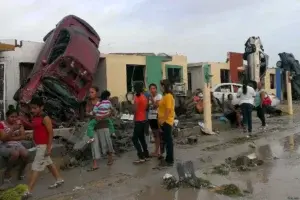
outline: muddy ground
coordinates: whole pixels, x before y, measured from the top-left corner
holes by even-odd
[[[298,190],[300,183],[297,168],[299,162],[298,137],[297,133],[300,132],[300,127],[298,121],[300,114],[296,114],[292,117],[286,116],[268,119],[268,128],[266,132],[262,132],[258,129],[259,125],[259,121],[254,118],[254,129],[257,136],[247,140],[242,135],[240,130],[234,130],[220,131],[219,135],[205,136],[199,134],[199,128],[195,128],[189,131],[197,136],[198,143],[193,145],[177,142],[175,150],[176,162],[192,160],[197,170],[197,175],[210,181],[215,185],[233,183],[239,186],[243,191],[247,191],[246,196],[241,199],[296,199],[300,197]],[[138,166],[133,165],[132,162],[136,157],[135,151],[131,151],[122,155],[121,157],[116,157],[116,162],[110,167],[106,166],[106,160],[100,160],[100,170],[92,172],[85,171],[90,165],[82,164],[84,166],[61,172],[66,180],[65,185],[54,190],[48,190],[47,187],[53,179],[49,173],[44,173],[41,177],[34,192],[35,195],[33,199],[54,200],[67,200],[71,199],[84,200],[124,200],[142,200],[155,199],[160,200],[205,199],[209,200],[222,199],[231,199],[230,197],[219,195],[208,190],[198,190],[191,188],[181,188],[178,190],[167,190],[162,187],[162,176],[167,172],[177,176],[175,167],[166,169],[157,168],[158,161],[154,159],[142,165]],[[230,170],[227,175],[213,174],[212,169],[217,165],[223,164],[226,158],[240,156],[255,151],[266,162],[261,166],[245,172]]]

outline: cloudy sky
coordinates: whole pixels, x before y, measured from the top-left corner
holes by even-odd
[[[100,50],[105,53],[112,52],[163,52],[171,54],[183,54],[188,56],[189,62],[212,61],[225,62],[227,51],[243,52],[245,42],[249,36],[260,36],[267,54],[271,55],[271,64],[275,64],[278,59],[278,53],[284,51],[293,53],[300,60],[300,0],[181,0],[85,0],[46,0],[9,0],[1,4],[1,24],[0,39],[11,39],[41,41],[44,35],[55,26],[60,19],[69,14],[74,14],[84,19],[92,25],[102,38]]]

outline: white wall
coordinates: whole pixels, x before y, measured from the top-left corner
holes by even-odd
[[[42,46],[43,48],[44,43],[40,42],[22,41],[22,46],[20,47],[16,47],[15,50],[16,51],[12,51],[0,52],[0,63],[4,63],[6,74],[6,108],[9,104],[13,104],[16,102],[12,99],[15,93],[20,86],[20,74],[19,63],[26,62],[31,63],[35,63],[38,55],[41,50]],[[0,40],[0,42],[4,42],[3,43],[15,45],[15,40]],[[20,42],[17,43],[20,44]]]
[[[199,89],[197,88],[203,89],[204,85],[204,78],[203,73],[202,66],[199,66],[195,67],[190,67],[189,66],[188,71],[191,72],[191,81],[192,79],[191,83],[192,91],[193,92],[197,89]]]

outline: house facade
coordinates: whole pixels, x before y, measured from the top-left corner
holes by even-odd
[[[143,53],[133,53],[131,54],[121,53],[119,54],[102,54],[98,69],[95,75],[95,79],[94,84],[98,86],[100,90],[109,89],[112,95],[118,97],[120,101],[125,100],[127,93],[133,91],[133,87],[134,83],[139,82],[143,82],[148,89],[149,84],[154,83],[159,87],[160,80],[167,78],[175,82],[181,82],[185,84],[187,90],[187,57],[179,55],[172,56],[164,55],[159,55]]]
[[[229,62],[223,62],[225,63],[217,62],[202,62],[198,63],[189,63],[188,66],[188,76],[190,80],[189,81],[189,88],[192,92],[199,88],[203,88],[204,84],[204,80],[203,67],[201,67],[205,64],[209,64],[211,67],[211,74],[212,76],[211,81],[211,85],[212,87],[218,84],[223,83],[233,82],[236,83],[240,83],[239,79],[240,73],[239,75],[238,69],[236,70],[238,79],[238,81],[232,81],[231,74],[232,74],[230,64]],[[266,91],[271,94],[276,94],[276,79],[275,81],[276,73],[276,68],[268,68],[266,72],[264,83],[266,84],[264,86]]]

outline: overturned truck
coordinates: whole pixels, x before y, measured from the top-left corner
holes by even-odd
[[[27,129],[30,129],[30,114],[29,103],[34,96],[39,96],[43,98],[45,103],[44,110],[52,117],[55,126],[68,126],[79,117],[80,109],[86,97],[88,89],[91,85],[93,81],[93,75],[96,71],[100,57],[100,53],[98,49],[100,41],[100,38],[96,31],[86,22],[73,14],[65,17],[56,25],[55,29],[51,30],[44,38],[45,45],[39,54],[33,69],[28,78],[24,81],[19,89],[14,96],[14,100],[18,101],[18,106],[20,113],[20,117]]]
[[[292,87],[292,93],[293,99],[300,99],[300,66],[299,61],[295,59],[294,55],[290,53],[283,52],[278,54],[280,58],[280,62],[279,60],[276,64],[277,67],[282,69],[283,71],[282,75],[283,91],[284,96],[286,96],[286,90],[285,92],[286,86],[286,78],[285,73],[288,71],[292,77],[292,83],[291,81]]]

